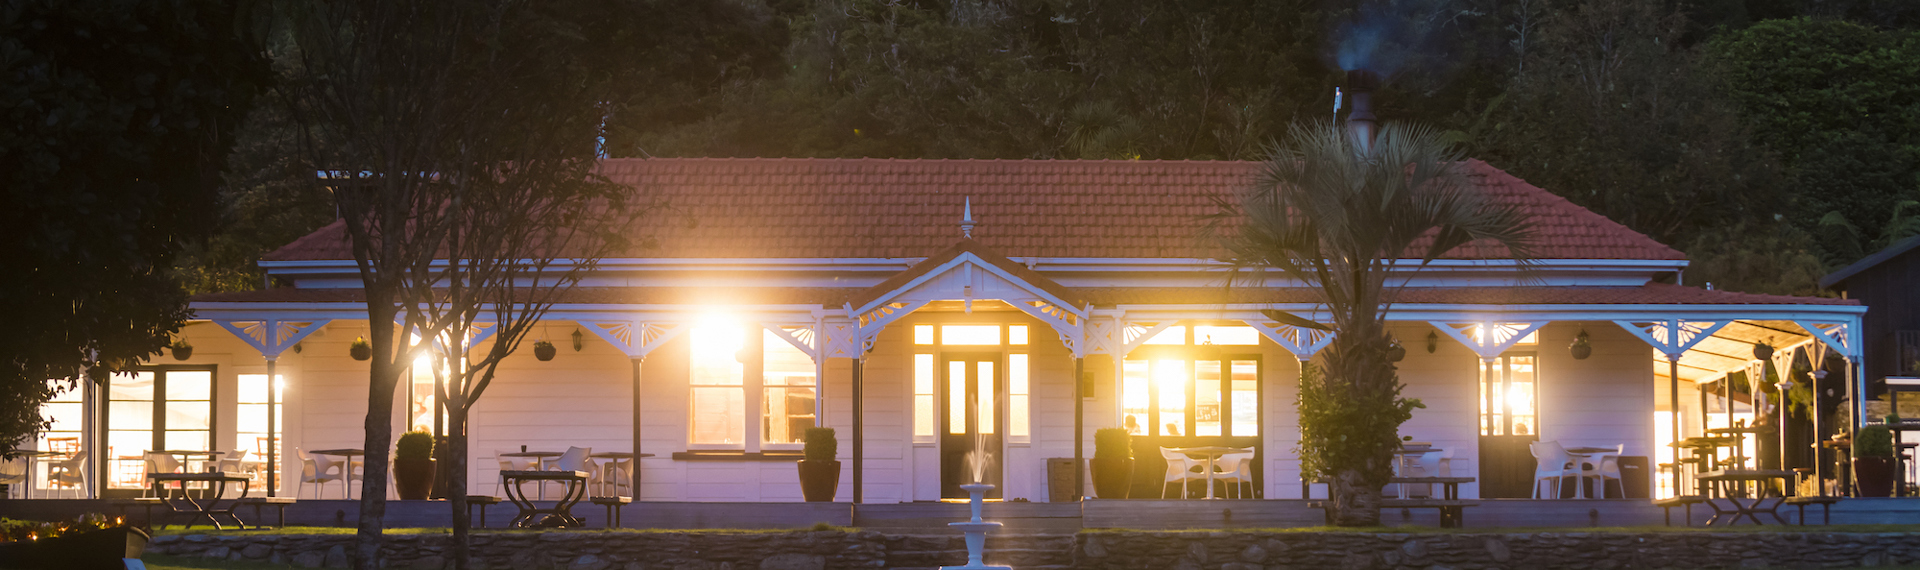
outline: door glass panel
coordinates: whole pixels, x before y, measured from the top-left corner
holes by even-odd
[[[1232,408],[1232,436],[1259,436],[1258,408],[1258,369],[1256,361],[1233,361],[1231,364]]]
[[[210,446],[210,439],[207,431],[184,431],[168,429],[165,434],[165,447],[169,450],[207,450]]]
[[[169,401],[164,404],[167,416],[165,426],[168,431],[183,430],[205,430],[211,427],[211,407],[209,402],[185,402]]]
[[[966,388],[966,361],[950,361],[948,374],[949,428],[949,433],[957,435],[966,433],[966,409],[968,400]]]
[[[1193,436],[1223,436],[1221,362],[1217,361],[1197,361],[1194,365],[1195,380],[1194,387],[1195,407],[1194,405],[1195,425]]]
[[[1187,360],[1158,360],[1154,362],[1153,380],[1158,386],[1159,435],[1172,436],[1188,436],[1186,425],[1187,416],[1186,397],[1189,375]]]
[[[1124,375],[1122,390],[1123,400],[1124,428],[1132,435],[1146,435],[1144,428],[1150,424],[1149,409],[1151,395],[1149,389],[1148,362],[1143,360],[1126,360],[1123,367]]]
[[[153,400],[156,375],[152,372],[137,372],[130,376],[115,375],[110,379],[109,394],[109,400],[148,401]]]
[[[1534,356],[1514,356],[1506,359],[1509,370],[1510,383],[1506,397],[1508,408],[1513,420],[1513,435],[1535,435],[1539,433],[1536,419],[1535,402],[1536,404]]]
[[[108,426],[109,430],[149,430],[153,424],[152,412],[154,407],[150,401],[114,401],[109,403],[108,413],[109,417]],[[141,444],[143,449],[152,444],[150,437],[146,443]]]
[[[996,384],[995,363],[991,361],[982,361],[977,363],[978,369],[977,407],[979,411],[979,433],[986,434],[996,434],[997,419],[996,414]]]

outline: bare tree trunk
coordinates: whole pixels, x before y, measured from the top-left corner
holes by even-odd
[[[452,541],[449,547],[454,570],[467,570],[471,567],[470,530],[470,521],[467,516],[468,474],[467,463],[469,443],[467,424],[469,414],[465,401],[449,401],[447,406],[449,451],[447,455],[449,463],[447,477],[450,503],[452,511]]]
[[[1380,508],[1381,488],[1367,483],[1367,478],[1361,469],[1346,468],[1337,471],[1329,486],[1330,512],[1333,525],[1343,527],[1366,527],[1379,526],[1381,518]]]
[[[355,570],[375,570],[381,567],[379,552],[383,544],[384,518],[387,488],[388,450],[392,443],[391,429],[395,392],[398,376],[394,355],[405,350],[396,347],[394,327],[378,325],[393,322],[394,311],[370,310],[370,343],[374,353],[369,379],[368,405],[364,425],[364,460],[362,494],[357,520],[357,533],[353,563]],[[370,293],[370,299],[379,293]]]

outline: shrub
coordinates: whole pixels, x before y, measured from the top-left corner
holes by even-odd
[[[1132,454],[1130,443],[1130,434],[1124,428],[1103,428],[1096,431],[1095,436],[1095,459],[1132,459]]]
[[[815,427],[806,429],[804,433],[804,458],[809,461],[834,461],[837,455],[837,444],[836,433],[833,428]]]
[[[395,455],[397,459],[431,459],[434,445],[433,436],[427,431],[410,431],[401,435],[396,444],[396,451]]]
[[[1892,438],[1890,430],[1884,426],[1865,426],[1854,436],[1853,451],[1855,457],[1879,457],[1884,458],[1893,456]]]

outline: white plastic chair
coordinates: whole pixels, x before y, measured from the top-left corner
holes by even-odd
[[[180,472],[184,466],[180,461],[171,454],[157,453],[149,451],[143,454],[147,475]],[[150,479],[143,482],[144,486],[143,496],[149,496],[152,492],[154,485]],[[185,491],[184,485],[177,487],[184,495]]]
[[[325,483],[332,481],[343,481],[343,497],[348,493],[342,464],[334,461],[323,455],[308,455],[300,448],[296,447],[296,454],[302,462],[302,471],[299,483],[300,488],[296,490],[296,496],[309,483],[315,484],[316,490],[313,498],[317,500],[323,498]]]
[[[1553,482],[1553,495],[1549,498],[1560,498],[1565,478],[1572,477],[1578,482],[1579,478],[1578,467],[1573,465],[1571,456],[1559,442],[1555,441],[1530,442],[1529,448],[1537,463],[1533,484],[1533,499],[1541,499],[1540,485],[1550,478]]]
[[[609,487],[613,490],[612,496],[620,496],[621,489],[626,489],[629,496],[638,497],[633,489],[634,471],[634,459],[613,459],[602,464],[602,472],[601,481],[603,492]]]
[[[86,498],[87,481],[85,465],[86,455],[77,453],[71,458],[60,461],[51,465],[48,472],[50,486],[59,489],[72,489],[75,493],[75,498]]]
[[[1180,486],[1182,498],[1187,498],[1188,490],[1188,483],[1197,479],[1204,480],[1204,474],[1197,473],[1199,462],[1171,448],[1161,447],[1160,452],[1167,463],[1167,467],[1162,487],[1162,498],[1166,498],[1166,486],[1176,484]]]
[[[1610,480],[1618,482],[1622,479],[1619,468],[1619,457],[1624,454],[1624,444],[1617,444],[1615,452],[1596,454],[1585,459],[1582,463],[1581,469],[1582,479],[1596,479],[1595,493],[1601,498],[1606,498],[1606,483]]]
[[[534,458],[517,458],[504,456],[508,451],[496,450],[496,458],[499,466],[499,470],[496,475],[495,497],[501,496],[502,487],[504,480],[504,476],[498,472],[538,470]]]
[[[28,463],[25,457],[16,457],[0,461],[0,484],[8,484],[9,496],[14,489],[21,489],[24,497],[25,493],[24,485],[28,468]]]
[[[597,464],[589,456],[593,453],[592,448],[571,447],[559,457],[553,460],[546,470],[557,471],[582,471],[588,473],[587,485],[590,487],[600,482],[601,476],[597,468]],[[544,497],[544,487],[546,483],[542,482],[542,497]]]
[[[1409,470],[1409,477],[1444,477],[1451,476],[1450,464],[1454,452],[1450,450],[1424,453],[1416,457]],[[1433,496],[1433,484],[1406,484],[1409,498],[1429,498]]]
[[[1254,453],[1250,448],[1244,451],[1225,454],[1216,461],[1216,466],[1220,468],[1214,475],[1215,481],[1222,481],[1229,485],[1229,494],[1234,497],[1245,498],[1247,494],[1242,492],[1242,487],[1253,484],[1253,471]]]

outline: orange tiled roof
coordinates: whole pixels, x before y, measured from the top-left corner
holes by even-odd
[[[1714,305],[1749,304],[1858,305],[1858,300],[1830,298],[1765,295],[1711,290],[1660,283],[1632,287],[1553,287],[1549,286],[1408,288],[1403,290],[1396,302],[1410,304],[1547,305],[1570,304],[1691,304]],[[871,288],[789,288],[579,287],[563,292],[556,302],[563,304],[713,304],[763,305],[767,304],[820,305],[836,309],[853,300],[874,294]],[[1147,288],[1060,288],[1076,302],[1089,302],[1102,306],[1131,304],[1311,303],[1319,301],[1319,292],[1308,288],[1151,287]],[[194,303],[364,303],[360,289],[313,289],[281,288],[268,290],[195,295]]]
[[[977,223],[972,235],[983,245],[1012,258],[1210,258],[1221,252],[1201,237],[1204,216],[1216,212],[1215,198],[1229,198],[1257,172],[1258,162],[1144,161],[824,159],[615,159],[602,162],[601,172],[616,182],[637,187],[671,205],[671,218],[637,222],[634,232],[655,237],[658,247],[629,252],[618,257],[689,258],[891,258],[932,256],[958,239],[963,200],[971,198]],[[1466,163],[1473,180],[1496,200],[1520,204],[1540,230],[1541,259],[1685,259],[1682,253],[1475,159]],[[343,227],[335,223],[267,255],[268,260],[350,259]],[[1504,247],[1470,243],[1449,257],[1475,259],[1503,258]]]

